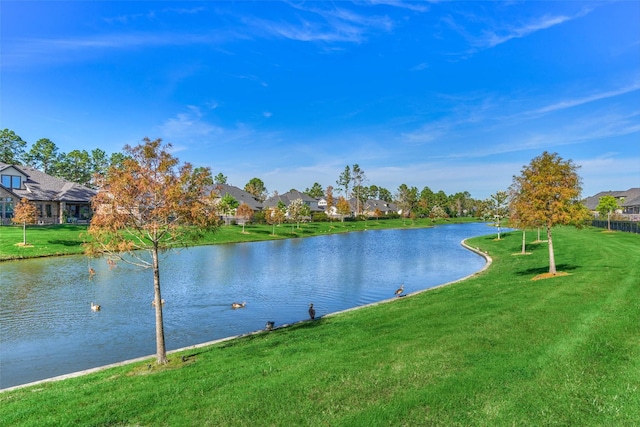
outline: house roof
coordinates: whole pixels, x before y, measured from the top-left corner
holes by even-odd
[[[589,197],[584,200],[584,205],[590,210],[594,211],[598,205],[601,197],[608,196],[612,196],[619,200],[624,199],[620,206],[623,207],[636,206],[640,205],[640,188],[631,188],[625,191],[604,191],[600,192],[593,196]]]
[[[382,212],[397,212],[397,207],[395,203],[390,203],[383,200],[368,200],[365,202],[364,209],[366,211],[370,211],[372,212],[378,209]]]
[[[12,167],[25,176],[24,185],[26,189],[12,189],[12,192],[21,198],[26,198],[32,201],[52,201],[75,202],[82,202],[89,203],[91,198],[95,196],[96,191],[88,187],[49,175],[34,168],[33,167],[0,163],[0,172]]]
[[[240,204],[245,203],[250,206],[252,210],[257,211],[261,210],[263,206],[252,194],[245,191],[237,187],[226,184],[215,184],[208,187],[206,192],[212,192],[219,196],[217,197],[222,197],[226,194],[230,195],[240,203]]]
[[[302,199],[305,204],[309,206],[312,212],[321,212],[324,210],[318,206],[318,200],[304,193],[302,193],[297,190],[290,190],[290,191],[281,195],[273,196],[265,201],[264,204],[265,207],[276,207],[281,200],[287,207],[293,201],[298,199]]]

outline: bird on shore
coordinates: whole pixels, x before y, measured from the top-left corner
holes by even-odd
[[[92,301],[91,304],[91,310],[95,312],[100,311],[101,307],[100,305],[96,304],[95,305]]]
[[[403,284],[395,291],[395,295],[398,297],[400,297],[404,291],[404,286]]]
[[[232,303],[231,307],[234,309],[244,308],[246,304],[246,302],[238,303],[239,302],[235,302],[233,303]]]
[[[266,330],[270,331],[274,329],[275,323],[272,321],[267,321],[265,327]]]
[[[156,303],[154,299],[151,304],[154,308],[156,305]],[[163,298],[161,301],[161,305],[163,306],[165,305],[165,301]]]
[[[311,320],[315,319],[315,316],[316,312],[313,306],[313,303],[310,303],[308,312]]]

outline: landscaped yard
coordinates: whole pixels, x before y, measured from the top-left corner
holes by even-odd
[[[548,268],[546,243],[528,245],[529,255],[520,255],[521,234],[515,231],[499,241],[492,236],[474,238],[469,244],[487,251],[494,261],[489,270],[465,281],[386,303],[173,355],[170,366],[160,369],[148,362],[124,366],[81,377],[0,393],[0,419],[5,426],[116,425],[216,426],[407,425],[471,425],[475,426],[534,425],[629,426],[640,424],[640,236],[623,233],[604,233],[598,229],[557,228],[553,233],[558,269],[570,275],[535,281],[531,279]]]

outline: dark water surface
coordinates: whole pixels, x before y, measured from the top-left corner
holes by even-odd
[[[493,233],[493,229],[484,224],[475,223],[406,230],[379,230],[299,239],[196,247],[167,253],[161,261],[162,296],[166,302],[164,307],[165,337],[168,350],[262,329],[268,320],[280,325],[306,319],[309,302],[313,302],[318,316],[390,298],[401,283],[407,294],[458,279],[481,269],[485,263],[483,258],[463,248],[460,243],[464,238]],[[155,353],[155,326],[152,272],[121,263],[111,269],[104,259],[90,260],[82,255],[6,262],[0,263],[0,389]],[[246,302],[245,309],[232,310],[231,303]],[[91,301],[101,305],[101,312],[91,312]],[[96,276],[89,279],[88,266],[95,268]]]

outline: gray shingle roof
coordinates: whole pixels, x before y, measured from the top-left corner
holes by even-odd
[[[17,196],[26,198],[32,201],[51,201],[80,202],[89,203],[91,198],[95,196],[96,191],[88,187],[46,174],[32,167],[0,163],[0,171],[12,167],[21,172],[26,176],[24,183],[25,189],[14,189],[12,190]]]
[[[619,205],[622,207],[636,206],[640,205],[640,188],[632,188],[625,191],[604,191],[600,192],[593,196],[589,197],[584,200],[584,204],[589,210],[594,211],[598,205],[600,198],[608,195],[617,198],[617,199],[624,198],[624,201]]]
[[[212,192],[218,195],[218,197],[222,197],[226,194],[228,194],[235,198],[240,204],[245,203],[251,207],[255,211],[262,210],[263,206],[259,201],[255,199],[253,195],[237,187],[226,184],[215,184],[207,188],[207,194]]]
[[[293,201],[298,199],[302,199],[305,204],[309,206],[312,212],[324,212],[318,205],[318,200],[304,193],[302,193],[296,190],[292,190],[288,192],[281,195],[273,196],[264,202],[264,207],[273,207],[277,206],[279,201],[282,201],[287,207]]]

